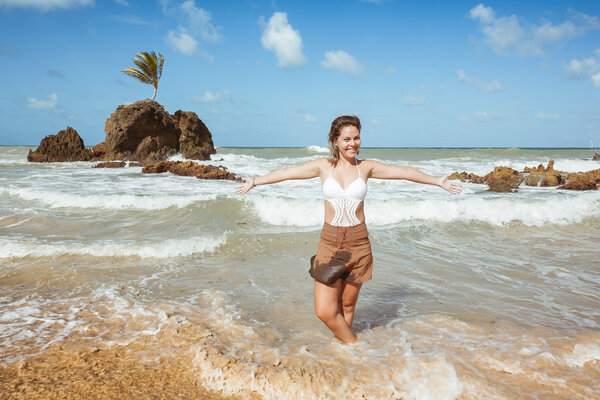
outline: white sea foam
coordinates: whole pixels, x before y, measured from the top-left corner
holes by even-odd
[[[365,217],[368,224],[376,226],[382,226],[411,221],[468,222],[482,222],[498,226],[514,223],[519,223],[529,226],[540,226],[546,224],[561,224],[578,223],[587,218],[600,217],[600,195],[593,193],[579,193],[574,196],[563,196],[559,194],[553,197],[544,197],[536,199],[513,196],[512,198],[489,195],[474,195],[448,198],[436,197],[428,199],[417,199],[397,198],[390,200],[366,199],[365,204]],[[324,212],[323,199],[303,199],[261,196],[247,199],[247,203],[255,214],[265,223],[284,226],[315,226],[322,225]]]
[[[120,242],[110,241],[79,243],[75,242],[43,243],[39,240],[32,241],[28,240],[0,239],[0,258],[43,257],[65,255],[89,255],[99,257],[118,257],[137,256],[143,258],[165,258],[189,255],[199,253],[210,253],[226,243],[227,235],[223,234],[219,236],[207,236],[184,239],[171,239],[155,242]]]
[[[312,145],[308,147],[307,150],[314,152],[321,153],[329,153],[329,149],[327,148],[316,145]]]
[[[114,209],[112,210],[124,209],[162,210],[172,207],[183,208],[195,203],[217,199],[215,194],[170,195],[157,195],[141,196],[126,194],[100,195],[95,194],[85,195],[81,195],[57,191],[25,188],[19,189],[0,189],[0,194],[7,194],[18,197],[27,201],[35,201],[45,206],[52,208],[73,208],[96,209]]]
[[[324,212],[323,201],[315,199],[310,200],[294,198],[271,197],[255,196],[246,198],[246,204],[250,206],[251,210],[264,222],[272,225],[291,226],[317,226],[323,224]]]
[[[596,343],[587,343],[583,344],[576,344],[573,349],[572,353],[565,354],[564,359],[569,367],[583,367],[586,363],[590,362],[594,362],[600,360],[600,344]]]

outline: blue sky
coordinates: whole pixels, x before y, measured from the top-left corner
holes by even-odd
[[[166,60],[156,99],[171,113],[179,109],[196,112],[209,128],[217,146],[325,146],[330,123],[339,114],[356,114],[363,120],[363,146],[372,147],[600,147],[600,1],[485,1],[449,1],[409,2],[397,0],[365,1],[355,0],[316,2],[307,1],[95,0],[0,0],[0,53],[2,88],[0,95],[0,145],[38,144],[41,138],[72,125],[89,146],[104,141],[104,123],[117,106],[152,96],[152,88],[121,73],[138,51],[162,52]]]

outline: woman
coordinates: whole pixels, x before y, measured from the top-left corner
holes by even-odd
[[[461,186],[448,180],[448,176],[435,177],[411,168],[388,165],[377,161],[356,159],[361,143],[360,134],[361,126],[359,118],[355,116],[341,116],[333,120],[328,138],[330,153],[330,157],[317,159],[298,166],[280,169],[256,178],[244,178],[244,184],[236,187],[236,192],[242,195],[257,185],[265,185],[292,179],[309,179],[317,177],[321,178],[325,202],[325,220],[317,253],[311,260],[309,273],[315,280],[314,297],[316,314],[336,336],[345,343],[356,343],[356,337],[351,330],[355,308],[361,286],[365,282],[371,279],[373,263],[364,214],[364,201],[367,191],[366,181],[370,178],[385,179],[404,179],[420,183],[436,185],[454,194],[461,191]]]

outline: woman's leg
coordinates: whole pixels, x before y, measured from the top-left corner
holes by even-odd
[[[315,312],[319,319],[324,322],[329,329],[341,340],[345,343],[352,343],[356,342],[356,336],[352,333],[348,324],[339,306],[340,299],[342,296],[342,280],[340,279],[335,283],[330,285],[315,280],[315,289],[314,293],[315,299]]]
[[[342,279],[341,307],[342,313],[348,325],[351,329],[353,323],[354,313],[359,293],[362,283],[355,283],[343,280]]]

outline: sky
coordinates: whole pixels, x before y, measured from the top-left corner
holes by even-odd
[[[103,141],[105,120],[120,105],[151,97],[153,88],[122,73],[139,51],[162,52],[165,62],[156,98],[171,114],[180,109],[197,113],[209,128],[216,146],[289,147],[325,146],[331,120],[342,114],[354,114],[361,118],[363,147],[600,147],[600,1],[412,1],[390,0],[300,1],[104,0],[0,0],[0,145],[37,145],[45,135],[55,134],[71,125],[89,147]]]

